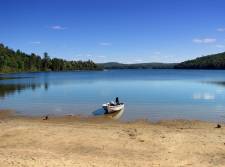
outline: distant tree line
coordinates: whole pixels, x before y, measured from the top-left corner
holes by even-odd
[[[175,68],[173,67],[177,64],[173,63],[145,63],[129,64],[125,64],[114,62],[110,62],[106,63],[99,63],[98,65],[103,68],[106,69],[170,69]]]
[[[99,64],[102,68],[109,69],[224,69],[225,71],[225,52],[223,52],[221,53],[215,54],[199,57],[195,59],[186,61],[179,63],[148,63],[128,64],[123,64],[115,62],[103,63]]]
[[[197,58],[193,60],[191,60],[185,61],[174,66],[176,67],[173,68],[178,69],[225,69],[225,52],[224,52],[222,53],[221,53],[205,56]]]
[[[100,70],[101,68],[91,60],[85,61],[67,61],[63,59],[57,58],[55,58],[51,59],[48,55],[48,53],[44,53],[43,57],[40,56],[33,53],[31,54],[27,54],[19,50],[15,51],[2,44],[0,44],[0,72],[4,73],[7,72],[25,72],[30,71],[28,72],[43,71],[59,71],[80,70]]]

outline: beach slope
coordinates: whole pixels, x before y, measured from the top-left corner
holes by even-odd
[[[11,116],[7,114],[0,114],[0,167],[45,167],[63,167],[61,166],[72,167],[76,166],[85,167],[120,167],[124,166],[137,167],[159,167],[193,166],[200,167],[215,166],[219,167],[225,166],[225,129],[223,124],[221,128],[215,128],[216,124],[197,121],[165,121],[153,124],[146,121],[138,121],[130,123],[126,123],[97,119],[85,118],[81,119],[76,117],[68,116],[57,118],[50,118],[47,120],[42,120],[42,118],[32,118]]]

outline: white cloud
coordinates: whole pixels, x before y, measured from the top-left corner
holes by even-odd
[[[154,54],[156,55],[160,55],[162,53],[158,51],[155,51]]]
[[[93,57],[93,55],[92,54],[88,54],[85,56],[89,57]]]
[[[31,44],[38,45],[42,43],[39,41],[33,41],[29,43]]]
[[[68,28],[58,25],[54,25],[54,26],[49,27],[54,30],[64,30]]]
[[[219,44],[215,46],[218,48],[224,48],[224,45],[221,45]]]
[[[206,93],[194,93],[192,97],[194,100],[214,100],[215,99],[215,95],[214,94]]]
[[[217,31],[220,32],[225,32],[225,28],[218,28]]]
[[[107,57],[103,55],[95,55],[97,56],[90,54],[85,55],[88,57],[97,58],[103,59]]]
[[[214,38],[197,38],[193,39],[194,44],[195,43],[202,44],[206,44],[215,43],[217,40]]]
[[[104,55],[100,56],[102,55],[96,57],[101,58],[106,58],[106,56],[102,56]]]
[[[130,61],[123,61],[125,62],[120,62],[123,63],[128,64],[132,64],[134,62]]]
[[[107,57],[103,55],[96,55],[89,53],[86,54],[77,54],[76,57],[80,59],[86,59],[84,58],[88,59],[86,58],[91,59],[103,59]]]
[[[104,46],[111,46],[112,44],[108,42],[102,42],[100,43],[99,44],[99,45]]]
[[[139,63],[144,61],[141,59],[138,59],[134,60],[134,61]]]

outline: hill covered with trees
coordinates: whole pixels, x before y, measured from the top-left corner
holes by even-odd
[[[19,50],[15,51],[11,49],[10,49],[2,44],[0,44],[0,73],[15,72],[25,72],[46,71],[59,71],[80,70],[100,70],[101,68],[91,60],[85,61],[67,61],[62,59],[56,58],[51,59],[46,52],[45,54],[44,52],[44,56],[42,57],[33,53],[31,54],[27,54]]]
[[[57,58],[53,58],[51,59],[48,55],[48,53],[44,53],[43,57],[40,56],[33,53],[27,54],[19,50],[15,51],[0,43],[0,73],[15,72],[26,72],[49,71],[60,71],[83,70],[91,70],[114,69],[174,69],[225,69],[225,52],[206,56],[201,57],[191,60],[185,61],[181,63],[146,63],[128,64],[116,63],[118,62],[101,63],[97,64],[90,60],[86,61],[68,61],[63,59]]]
[[[109,63],[105,63],[97,64],[100,66],[105,69],[170,69],[175,68],[173,67],[177,64],[173,63],[143,63],[129,64],[125,64],[114,62],[107,62]]]
[[[225,52],[224,52],[222,53],[221,53],[205,56],[197,58],[193,60],[191,60],[185,61],[174,66],[175,69],[225,69]]]

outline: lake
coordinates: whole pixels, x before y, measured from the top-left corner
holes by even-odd
[[[169,119],[178,119],[203,120],[217,122],[225,122],[225,71],[219,70],[172,70],[157,69],[153,70],[118,70],[98,71],[90,72],[86,71],[74,72],[51,72],[29,73],[8,74],[0,75],[0,109],[8,109],[15,110],[17,114],[39,116],[50,114],[59,115],[71,114],[92,115],[92,113],[100,108],[103,103],[113,100],[117,95],[125,105],[125,110],[121,118],[123,120],[147,119],[154,121]]]

